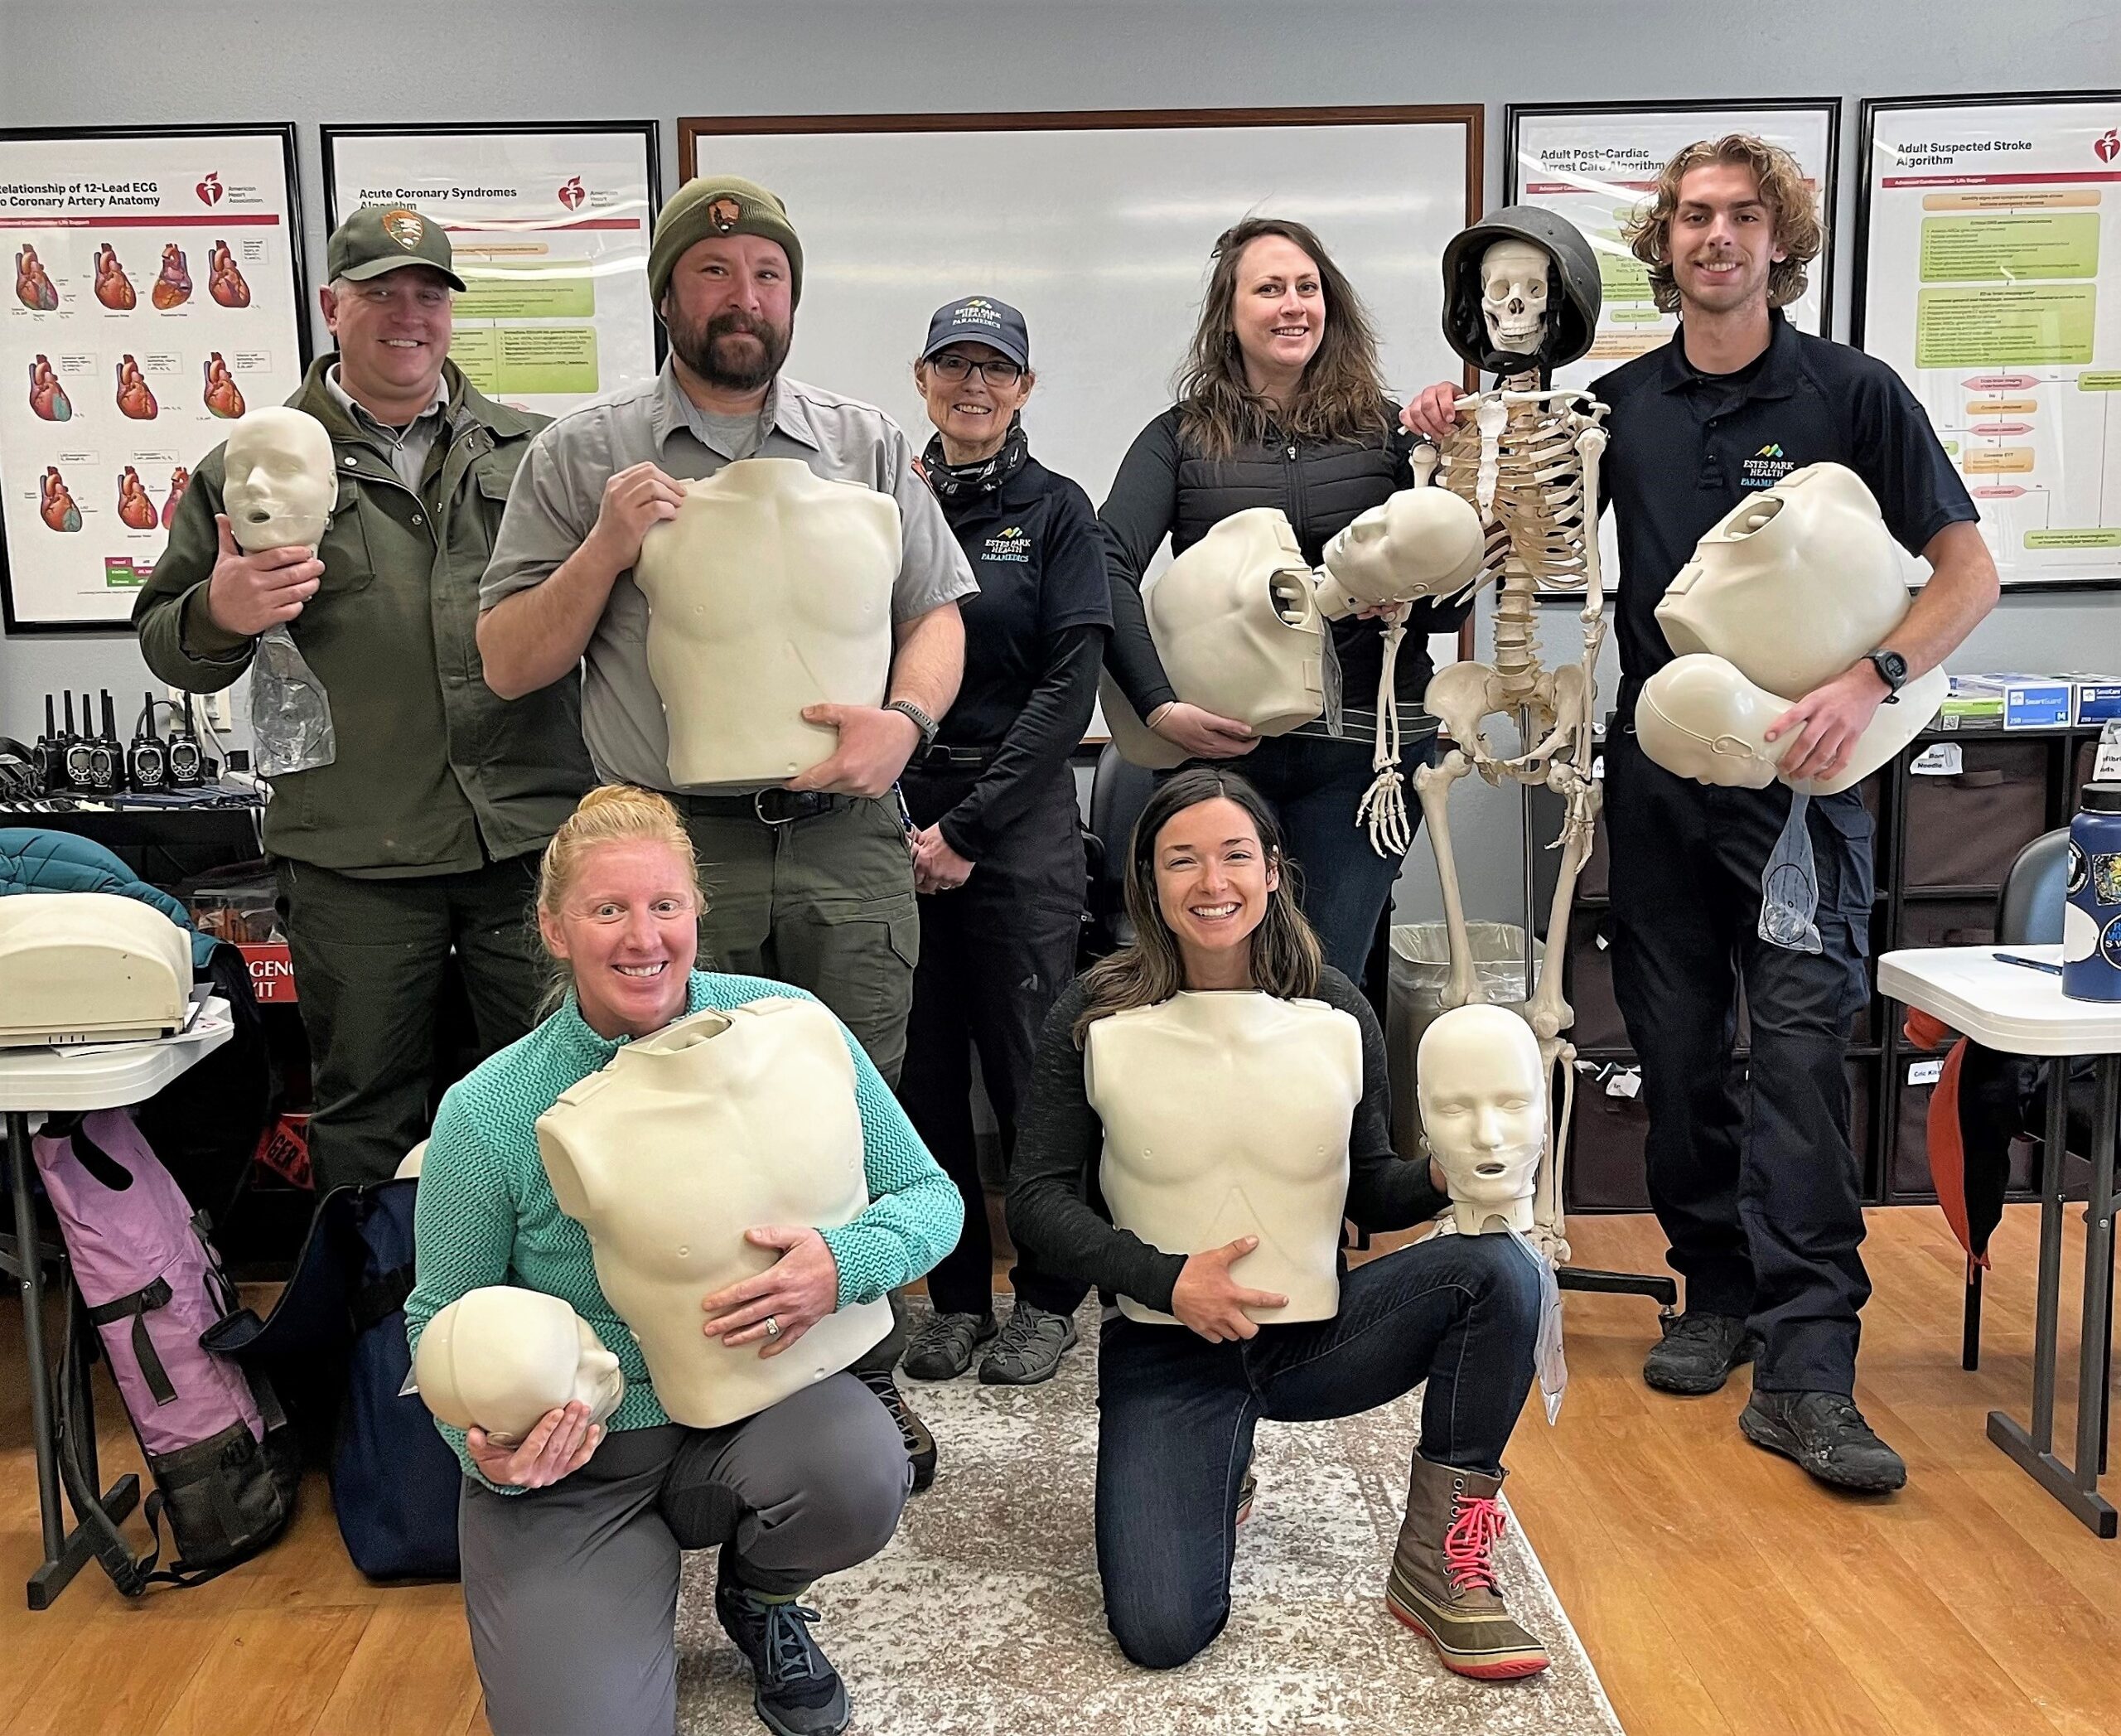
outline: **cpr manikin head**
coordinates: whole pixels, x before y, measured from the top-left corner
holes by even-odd
[[[1481,569],[1486,539],[1477,509],[1447,488],[1403,489],[1358,516],[1328,544],[1316,589],[1320,612],[1327,620],[1340,620],[1363,607],[1453,598]]]
[[[1147,588],[1145,607],[1151,632],[1173,687],[1182,699],[1245,723],[1260,735],[1280,735],[1318,717],[1323,708],[1321,626],[1309,567],[1286,516],[1278,509],[1254,507],[1220,520]]]
[[[337,483],[330,438],[321,423],[305,412],[281,405],[251,409],[236,422],[225,445],[224,499],[234,540],[247,553],[300,545],[314,549],[324,531],[336,500]]]
[[[506,1285],[475,1289],[437,1312],[421,1334],[413,1370],[421,1398],[435,1417],[457,1428],[480,1428],[502,1446],[519,1443],[548,1411],[577,1401],[588,1406],[592,1422],[601,1422],[618,1408],[626,1388],[618,1361],[564,1299],[540,1292]]]
[[[1701,539],[1693,557],[1672,580],[1655,613],[1674,653],[1706,652],[1727,659],[1759,687],[1795,701],[1838,675],[1888,638],[1909,609],[1903,557],[1868,490],[1853,471],[1837,463],[1818,463],[1794,471],[1769,489],[1746,497]]]
[[[1794,702],[1759,687],[1724,657],[1692,652],[1670,660],[1645,682],[1636,707],[1635,728],[1640,746],[1652,761],[1667,771],[1708,785],[1758,789],[1777,779],[1777,763],[1795,739],[1794,731],[1771,743],[1765,732]],[[1808,795],[1831,795],[1848,788],[1896,757],[1934,718],[1949,690],[1949,677],[1940,668],[1906,682],[1893,704],[1880,705],[1852,748],[1843,768],[1829,779],[1795,781],[1791,786]]]
[[[1418,1092],[1423,1130],[1430,1153],[1444,1173],[1459,1228],[1465,1234],[1504,1229],[1530,1231],[1538,1167],[1548,1135],[1547,1090],[1537,1037],[1524,1018],[1501,1007],[1474,1003],[1443,1013],[1423,1034],[1417,1052]]]

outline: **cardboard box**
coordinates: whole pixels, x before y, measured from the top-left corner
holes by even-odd
[[[2121,676],[2069,672],[2064,678],[2072,683],[2074,694],[2073,722],[2080,727],[2104,723],[2121,716]]]
[[[2073,683],[2063,678],[2014,672],[2001,672],[1952,678],[1954,688],[1975,696],[1993,694],[2001,701],[2003,726],[2007,730],[2066,727],[2071,723],[2075,696]]]

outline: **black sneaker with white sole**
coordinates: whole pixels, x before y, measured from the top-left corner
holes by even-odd
[[[1703,1395],[1721,1390],[1732,1368],[1754,1360],[1761,1347],[1758,1335],[1749,1332],[1742,1317],[1693,1310],[1662,1322],[1663,1337],[1645,1358],[1642,1373],[1646,1384],[1660,1390],[1688,1395]]]
[[[1906,1481],[1906,1466],[1900,1456],[1877,1436],[1850,1398],[1839,1393],[1823,1391],[1764,1391],[1756,1389],[1739,1419],[1741,1432],[1758,1445],[1791,1458],[1818,1480],[1836,1487],[1863,1492],[1887,1492],[1901,1489]]]

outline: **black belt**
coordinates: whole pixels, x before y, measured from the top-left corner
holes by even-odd
[[[751,818],[769,825],[785,824],[850,808],[864,798],[822,791],[792,791],[776,787],[747,794],[718,795],[675,795],[672,799],[684,814],[719,818]]]
[[[917,751],[907,762],[906,771],[918,774],[969,774],[979,772],[991,765],[996,756],[992,751],[957,747],[938,742]]]

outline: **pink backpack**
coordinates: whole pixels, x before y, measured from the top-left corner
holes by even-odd
[[[240,1305],[207,1237],[205,1225],[124,1110],[53,1117],[33,1141],[35,1160],[61,1227],[77,1284],[157,1486],[144,1507],[156,1547],[144,1559],[111,1547],[116,1532],[104,1526],[98,1553],[122,1591],[137,1595],[152,1579],[189,1584],[254,1555],[276,1538],[292,1516],[300,1470],[299,1449],[268,1385],[200,1345],[201,1335]],[[164,1515],[176,1551],[170,1570],[155,1573]],[[83,1388],[70,1366],[59,1382],[63,1395]],[[67,1361],[84,1354],[69,1322]],[[80,1439],[76,1419],[65,1418],[66,1445]]]

